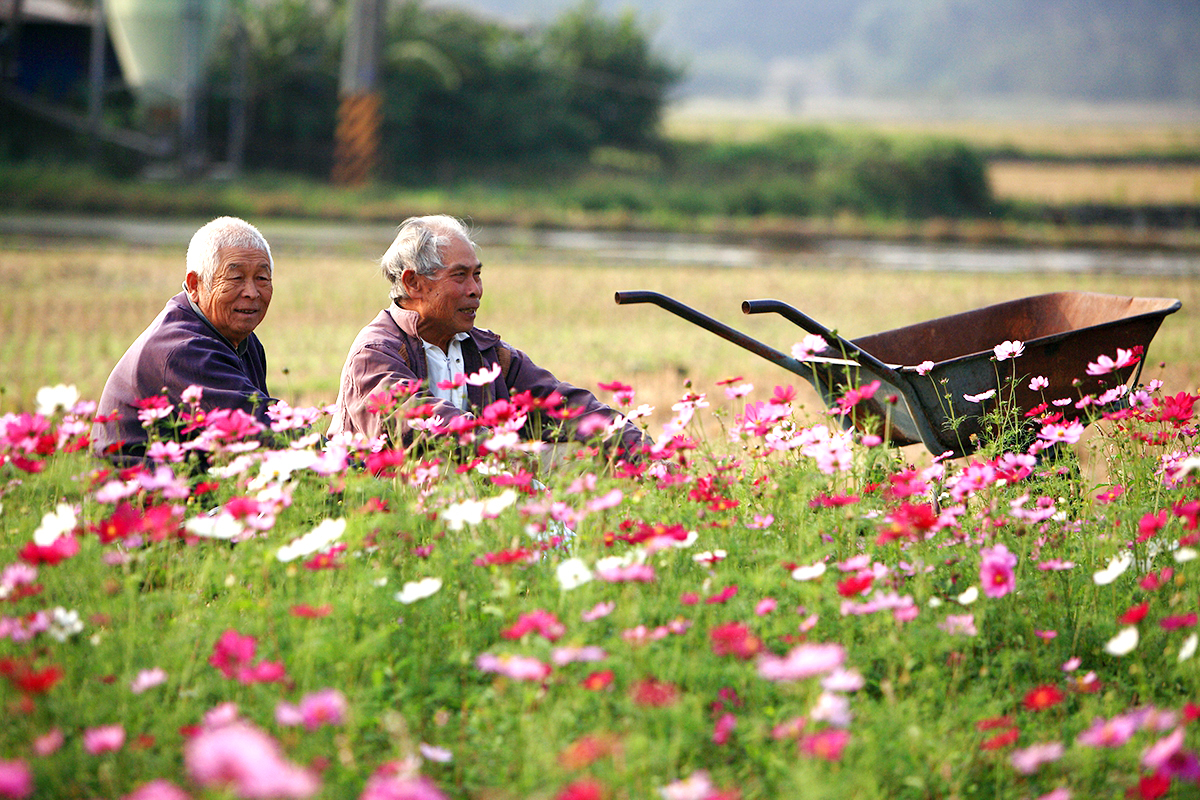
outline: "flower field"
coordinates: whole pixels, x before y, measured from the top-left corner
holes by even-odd
[[[1098,353],[1088,372],[1113,379],[1104,397],[1081,397],[1029,375],[1047,403],[1028,412],[987,404],[992,437],[967,458],[906,463],[900,450],[840,424],[876,386],[852,387],[821,423],[797,422],[792,387],[775,387],[765,401],[746,402],[753,388],[735,378],[681,397],[651,450],[628,462],[598,446],[570,450],[553,466],[515,432],[544,402],[498,403],[479,416],[486,428],[437,431],[437,420],[411,420],[434,433],[426,447],[403,454],[365,441],[323,438],[324,409],[273,406],[271,432],[243,414],[173,409],[190,438],[155,442],[148,466],[120,470],[90,457],[85,446],[96,406],[65,385],[39,391],[37,412],[0,415],[0,693],[7,721],[0,736],[0,797],[95,798],[631,798],[1056,798],[1195,796],[1200,780],[1200,683],[1196,655],[1200,606],[1200,462],[1194,393],[1153,382],[1126,392],[1118,377],[1140,354]],[[632,388],[616,381],[602,387],[632,419],[649,419]],[[996,343],[997,371],[1020,375],[1020,342]],[[1078,462],[1082,448],[1105,468],[1103,485],[1085,485]],[[148,423],[165,412],[152,400],[143,410]],[[715,415],[722,439],[704,435]]]

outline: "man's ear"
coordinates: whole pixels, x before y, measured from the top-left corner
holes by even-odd
[[[407,270],[401,274],[401,282],[408,297],[415,299],[421,298],[424,293],[424,282],[419,274],[414,270]]]
[[[197,273],[193,272],[189,272],[185,276],[184,286],[187,293],[194,303],[199,301],[199,277]]]

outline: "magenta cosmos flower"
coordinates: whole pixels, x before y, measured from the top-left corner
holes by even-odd
[[[981,550],[982,560],[980,568],[980,580],[985,594],[990,597],[997,598],[1005,596],[1015,588],[1015,577],[1014,568],[1018,561],[1017,556],[1010,552],[1005,545],[1001,543],[992,548],[985,548]]]

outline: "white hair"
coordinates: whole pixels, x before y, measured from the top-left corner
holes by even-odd
[[[273,261],[268,243],[258,229],[240,218],[225,216],[214,219],[200,228],[192,237],[187,250],[186,261],[186,274],[195,273],[205,286],[210,286],[219,264],[218,254],[220,250],[230,247],[257,249],[266,254],[270,271],[273,275]]]
[[[413,271],[420,275],[431,276],[444,268],[440,250],[459,237],[472,247],[477,248],[463,222],[447,214],[407,218],[399,227],[397,235],[381,260],[381,271],[391,284],[390,297],[399,300],[409,299],[401,279],[405,272]]]

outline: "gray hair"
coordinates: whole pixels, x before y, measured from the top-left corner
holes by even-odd
[[[268,243],[258,229],[241,219],[235,217],[225,216],[214,219],[200,228],[192,237],[186,253],[186,274],[195,273],[203,285],[210,286],[219,264],[219,250],[230,247],[239,247],[261,250],[266,254],[268,263],[273,275],[273,261]]]
[[[408,296],[402,282],[402,277],[406,272],[413,271],[420,275],[433,276],[444,267],[440,250],[459,237],[475,249],[475,244],[463,222],[447,214],[407,218],[399,227],[396,237],[381,260],[381,272],[391,285],[390,296],[395,300],[406,300]]]

